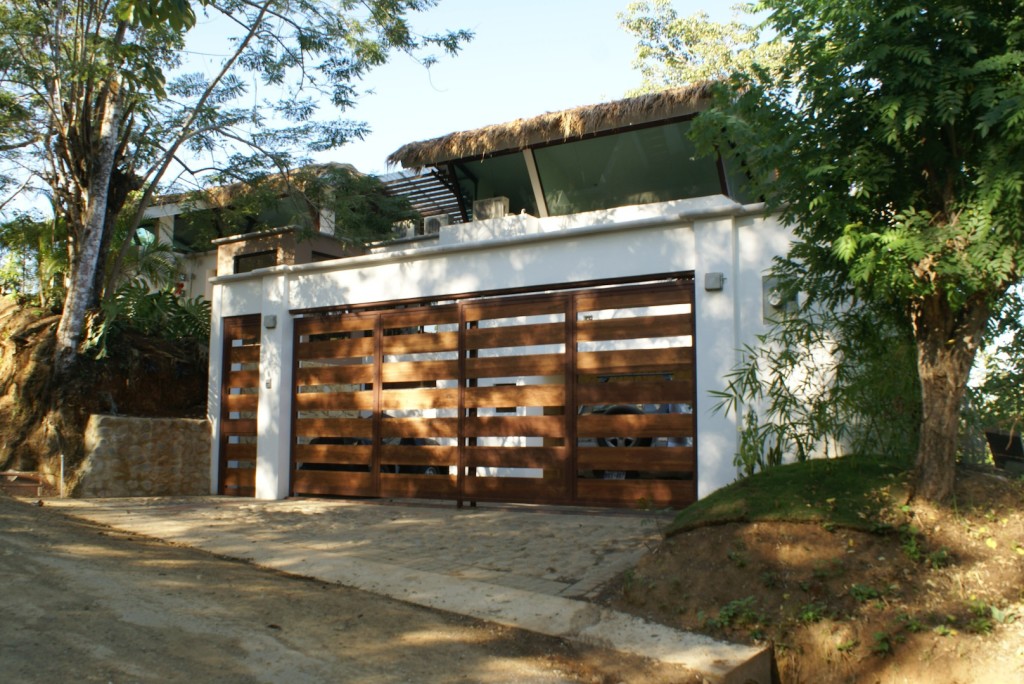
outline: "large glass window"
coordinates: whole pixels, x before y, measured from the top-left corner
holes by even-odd
[[[516,152],[474,161],[458,162],[455,166],[459,189],[466,206],[470,209],[475,200],[501,196],[509,198],[509,212],[516,215],[523,211],[534,216],[538,215],[537,205],[532,189],[523,153]]]
[[[685,121],[630,131],[535,149],[534,153],[549,215],[562,215],[615,207],[711,195],[723,193],[715,160],[709,157],[696,158],[694,146],[687,136],[691,122]]]

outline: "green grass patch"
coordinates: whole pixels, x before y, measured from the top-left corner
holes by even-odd
[[[818,459],[776,467],[741,480],[721,489],[681,511],[667,530],[668,535],[704,526],[734,522],[779,521],[820,523],[824,525],[869,530],[876,528],[879,510],[893,504],[900,505],[905,500],[907,468],[901,463],[865,456],[849,456],[838,459]]]

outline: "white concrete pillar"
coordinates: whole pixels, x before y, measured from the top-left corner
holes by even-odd
[[[156,236],[158,244],[165,244],[169,245],[173,243],[173,239],[175,222],[175,215],[163,215],[158,218]]]
[[[257,415],[257,436],[256,499],[284,499],[289,494],[291,423],[292,360],[293,322],[288,310],[287,278],[279,273],[262,278],[262,290],[259,405]]]
[[[712,411],[718,400],[709,393],[724,388],[726,376],[734,366],[737,356],[732,350],[739,348],[737,298],[739,286],[735,263],[737,240],[733,217],[694,222],[696,262],[695,279],[695,314],[697,426],[698,499],[735,480],[736,469],[732,462],[738,446],[737,415]],[[724,274],[722,290],[705,290],[705,278],[708,273]]]
[[[223,285],[212,285],[211,308],[211,330],[209,348],[209,355],[207,415],[211,431],[210,468],[210,478],[211,494],[216,494],[219,490],[219,448],[220,444],[221,392],[223,373],[223,340],[222,303]]]

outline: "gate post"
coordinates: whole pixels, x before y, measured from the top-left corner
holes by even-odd
[[[288,496],[290,488],[291,444],[291,402],[293,386],[293,320],[288,311],[287,296],[287,280],[285,274],[269,274],[262,279],[262,289],[259,403],[257,417],[257,434],[256,499],[282,499]]]

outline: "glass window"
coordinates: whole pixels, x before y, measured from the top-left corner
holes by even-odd
[[[509,198],[509,213],[518,214],[524,211],[535,216],[539,215],[524,157],[522,151],[474,161],[463,161],[455,164],[456,176],[460,192],[467,208],[471,209],[473,201],[501,196]]]
[[[694,146],[687,136],[691,122],[684,121],[539,148],[534,153],[549,215],[562,215],[608,208],[719,194],[723,193],[715,160],[709,157],[695,158]]]
[[[256,269],[275,266],[277,262],[276,255],[276,251],[272,250],[235,256],[235,267],[234,272],[237,274],[250,272]]]

